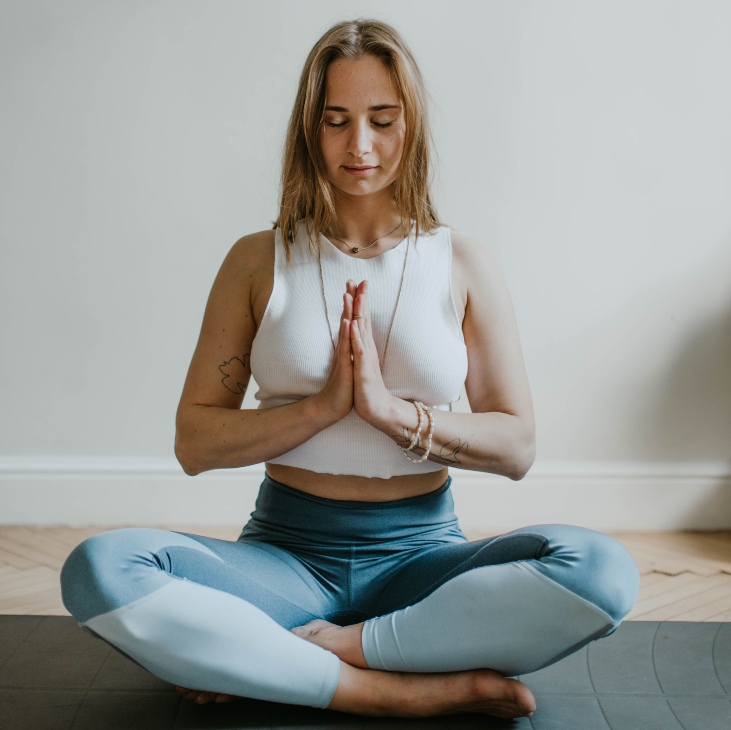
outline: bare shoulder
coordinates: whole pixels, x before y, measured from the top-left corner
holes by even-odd
[[[274,230],[263,230],[243,236],[233,244],[226,259],[234,269],[240,267],[253,271],[265,265],[274,259]]]
[[[486,244],[458,231],[452,230],[451,233],[453,264],[457,266],[461,273],[468,277],[472,274],[480,275],[499,274],[499,269],[496,259]]]
[[[275,246],[273,230],[264,230],[244,236],[237,241],[231,248],[222,267],[228,268],[232,277],[237,281],[240,288],[248,293],[252,312],[257,329],[261,320],[273,288],[274,274]]]

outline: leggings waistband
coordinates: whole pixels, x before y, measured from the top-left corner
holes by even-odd
[[[283,484],[266,475],[261,485],[255,508],[239,539],[260,539],[269,541],[285,539],[318,544],[348,544],[378,542],[428,535],[458,527],[450,488],[452,480],[450,475],[441,487],[427,494],[387,502],[347,501],[330,499],[311,495]]]

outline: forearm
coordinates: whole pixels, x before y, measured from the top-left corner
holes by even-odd
[[[175,453],[185,472],[191,475],[217,468],[235,468],[264,462],[297,447],[334,422],[315,395],[294,403],[265,409],[234,409],[202,405],[181,406],[177,419]]]
[[[501,412],[473,413],[463,413],[435,410],[431,412],[435,421],[431,449],[428,459],[436,463],[463,469],[488,472],[503,475],[515,480],[520,479],[526,474],[534,460],[534,429],[532,420]],[[394,397],[390,408],[384,413],[385,417],[372,424],[391,438],[399,446],[407,448],[418,428],[418,414],[412,402]],[[426,450],[429,427],[428,417],[425,412],[421,434],[416,446],[408,454],[413,458],[421,457]]]

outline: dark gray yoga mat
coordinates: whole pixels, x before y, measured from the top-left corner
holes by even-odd
[[[0,727],[4,730],[149,730],[208,728],[287,728],[291,730],[322,728],[462,728],[534,730],[725,730],[731,729],[731,623],[627,622],[611,636],[598,641],[553,666],[521,678],[537,696],[538,709],[531,719],[504,722],[477,715],[450,716],[425,720],[371,719],[312,709],[242,699],[229,704],[198,706],[179,697],[172,686],[159,680],[100,641],[81,631],[71,617],[0,616]]]

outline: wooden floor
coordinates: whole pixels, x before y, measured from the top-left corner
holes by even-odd
[[[618,533],[613,535],[628,548],[639,566],[642,578],[639,600],[629,620],[731,621],[731,532],[711,533]],[[107,528],[34,527],[30,526],[0,526],[0,614],[68,615],[61,602],[59,587],[59,572],[65,558],[76,545],[86,538]],[[167,525],[163,527],[235,541],[240,527],[178,527]]]

